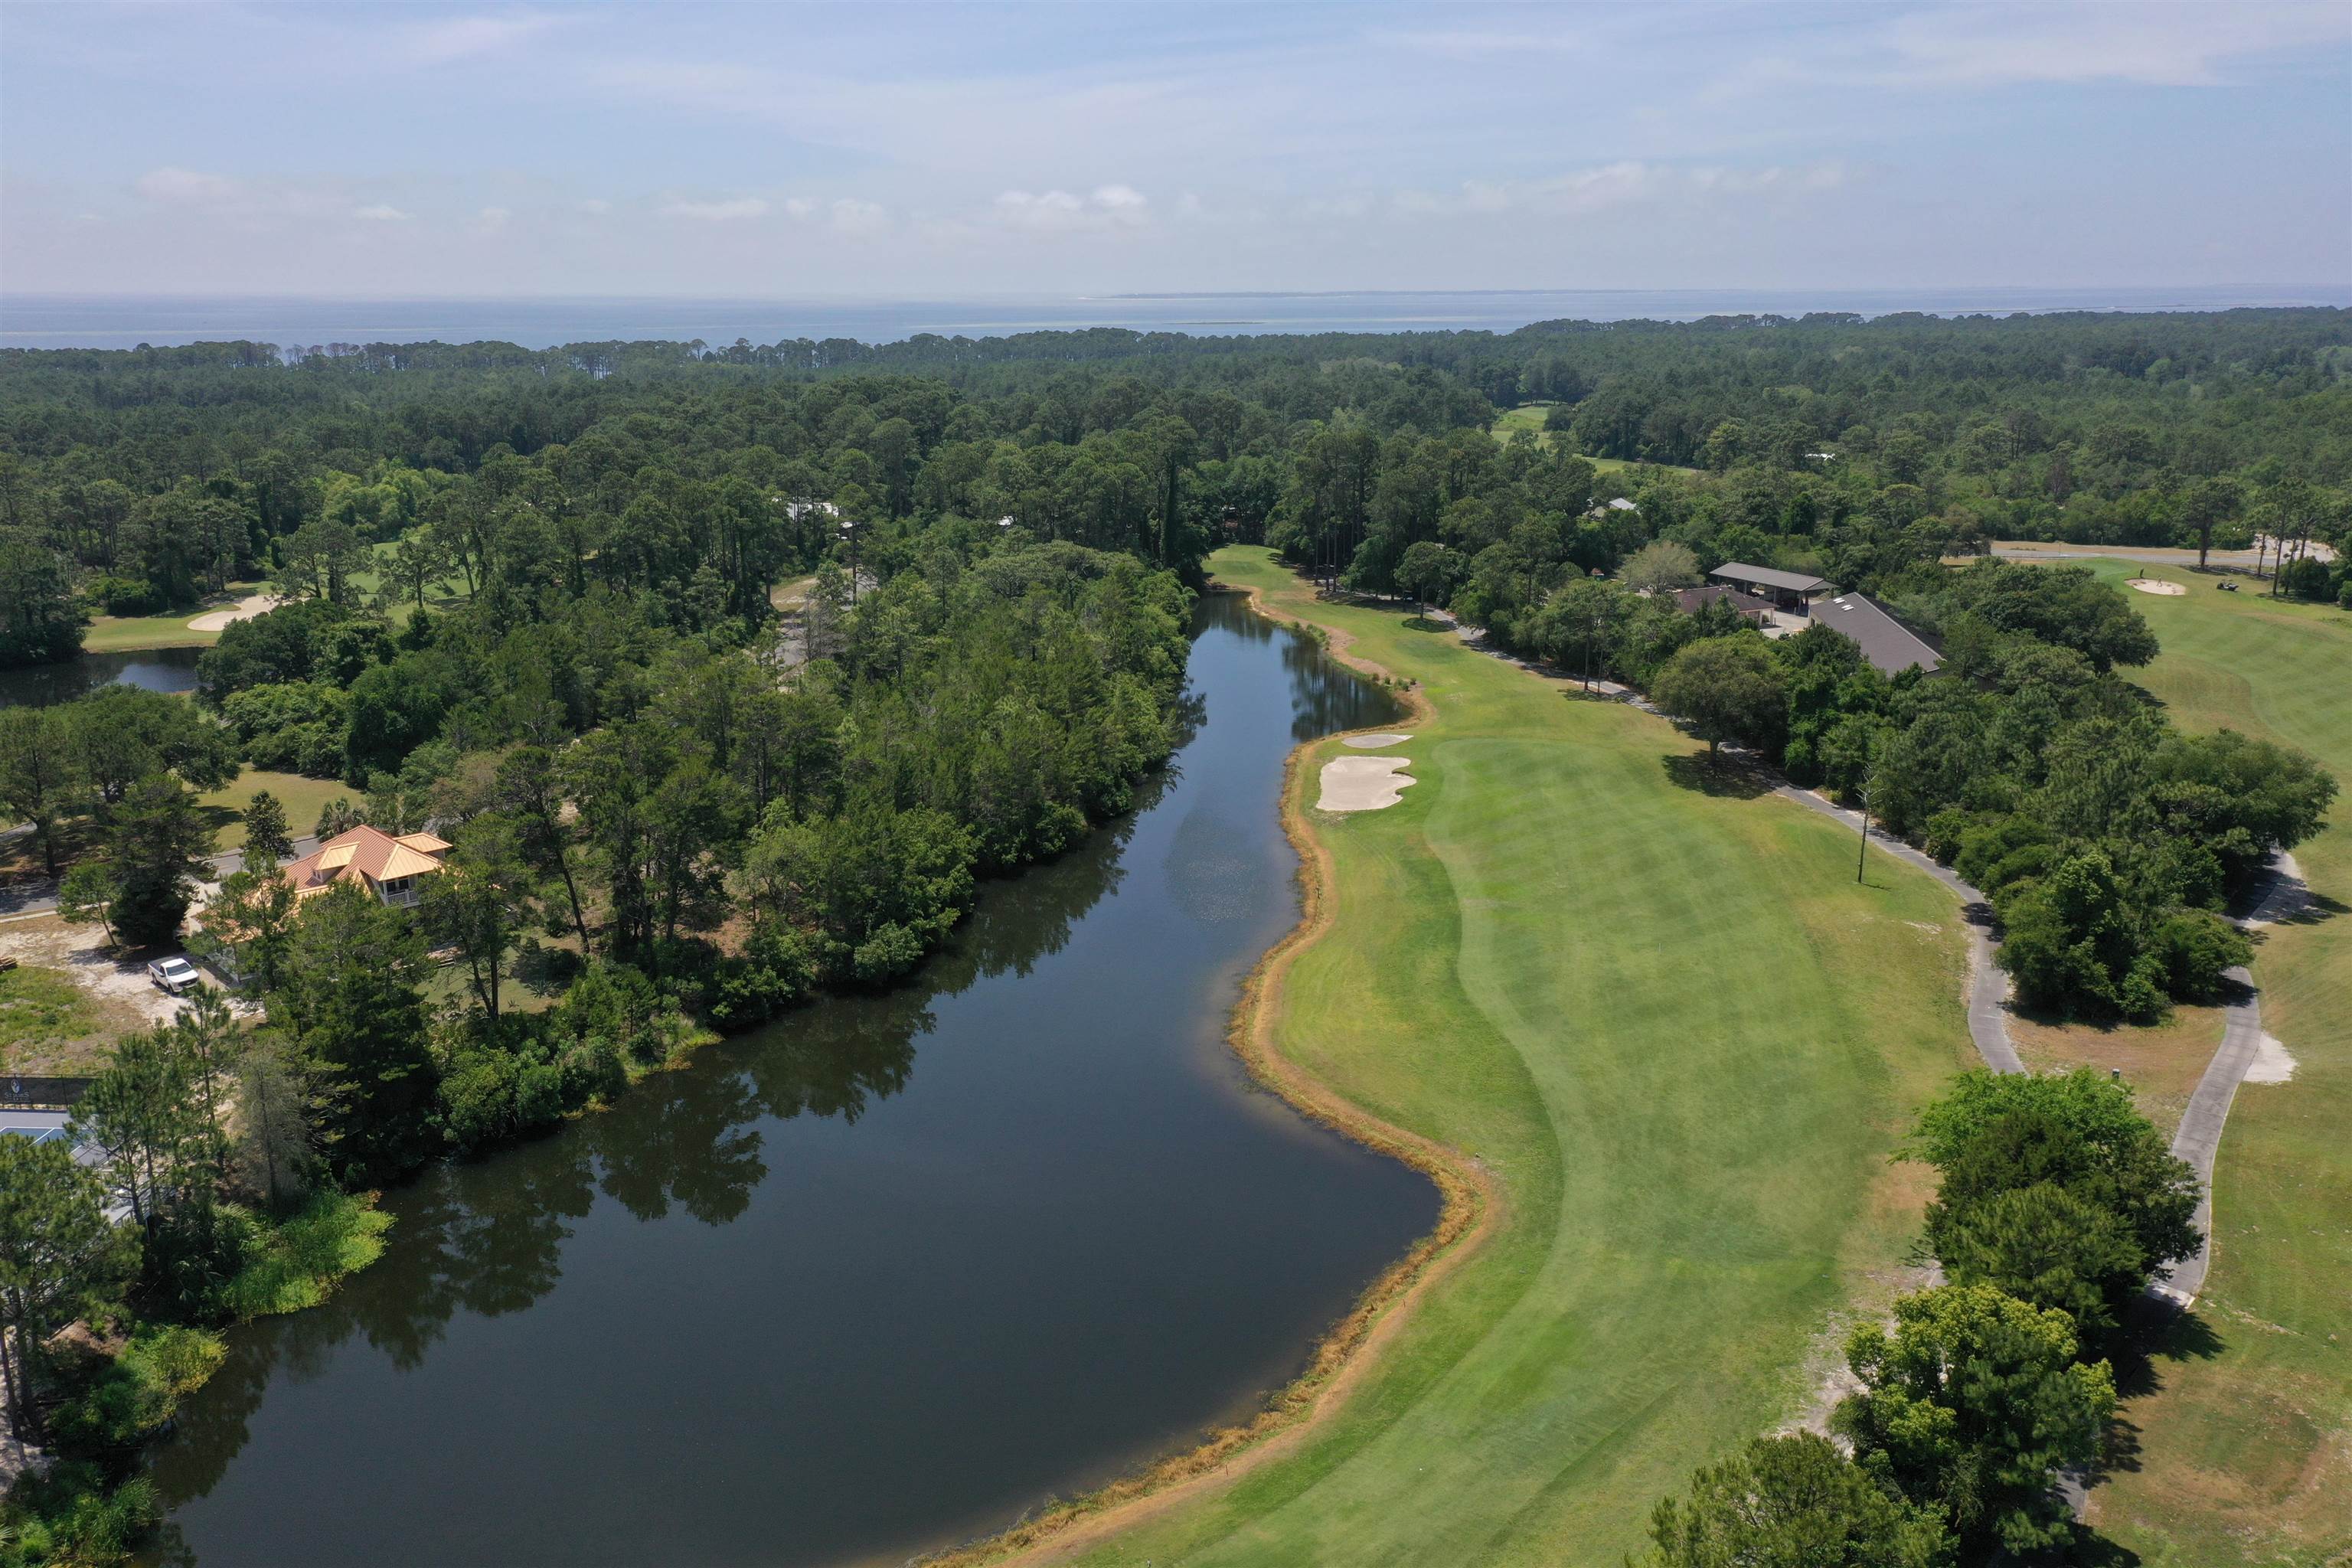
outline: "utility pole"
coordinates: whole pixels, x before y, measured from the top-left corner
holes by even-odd
[[[1866,781],[1862,789],[1861,837],[1857,853],[1857,884],[1864,882],[1864,868],[1870,829],[1870,820],[1874,786]]]

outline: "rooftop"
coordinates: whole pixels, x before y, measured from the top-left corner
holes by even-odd
[[[1824,592],[1832,586],[1827,581],[1819,577],[1735,562],[1727,562],[1709,573],[1709,576],[1733,583],[1761,585],[1798,593]]]
[[[1942,664],[1939,650],[1923,636],[1904,624],[1889,608],[1864,593],[1856,592],[1834,597],[1814,607],[1815,620],[1855,642],[1870,663],[1890,677],[1915,665],[1932,674]]]
[[[449,843],[425,832],[394,837],[364,824],[322,844],[317,851],[285,867],[283,875],[294,885],[298,897],[310,897],[338,880],[352,880],[354,874],[376,884],[438,870]]]

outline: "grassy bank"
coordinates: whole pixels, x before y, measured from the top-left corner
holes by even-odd
[[[1806,1361],[1836,1315],[1889,1279],[1916,1224],[1916,1188],[1885,1156],[1908,1110],[1969,1055],[1959,1002],[1963,952],[1954,901],[1923,876],[1875,860],[1867,886],[1853,883],[1851,838],[1811,812],[1718,785],[1676,731],[1631,708],[1591,701],[1385,611],[1318,605],[1262,549],[1231,549],[1212,560],[1221,580],[1257,589],[1274,612],[1327,626],[1349,656],[1422,682],[1429,710],[1402,751],[1419,782],[1394,807],[1342,818],[1305,811],[1328,883],[1329,931],[1301,952],[1269,1005],[1279,1054],[1370,1113],[1472,1159],[1494,1192],[1484,1229],[1319,1419],[1218,1480],[1149,1503],[1073,1542],[1091,1563],[1600,1563],[1637,1545],[1650,1505],[1703,1460],[1791,1415],[1812,1394]],[[1326,741],[1297,770],[1293,804],[1311,802]]]
[[[205,612],[199,607],[155,616],[130,617],[98,616],[84,629],[82,650],[92,653],[131,652],[181,647],[210,647],[218,641],[219,633],[190,630],[188,621]]]
[[[2137,1465],[2093,1495],[2100,1527],[2154,1568],[2223,1563],[2310,1565],[2342,1562],[2352,1550],[2352,1331],[2345,1321],[2352,1274],[2352,797],[2338,797],[2328,828],[2296,853],[2320,906],[2308,921],[2273,929],[2255,960],[2265,1025],[2298,1058],[2293,1083],[2243,1087],[2232,1110],[2215,1173],[2214,1266],[2198,1311],[2220,1344],[2158,1364],[2161,1386],[2126,1408],[2140,1444]],[[2194,731],[2227,728],[2294,744],[2317,756],[2352,789],[2352,614],[2214,590],[2211,578],[2177,568],[2100,561],[2095,569],[2113,582],[2141,575],[2186,584],[2184,596],[2132,595],[2163,646],[2158,661],[2132,677],[2164,701],[2176,722]]]

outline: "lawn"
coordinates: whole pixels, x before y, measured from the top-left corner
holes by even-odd
[[[2226,1562],[2301,1565],[2341,1563],[2352,1550],[2352,792],[2338,798],[2329,827],[2296,853],[2320,904],[2312,920],[2274,929],[2262,942],[2253,971],[2263,988],[2263,1024],[2299,1061],[2292,1084],[2242,1088],[2231,1113],[2216,1171],[2214,1264],[2198,1314],[2221,1340],[2218,1354],[2158,1363],[2164,1385],[2126,1410],[2139,1431],[2138,1467],[2094,1494],[2101,1528],[2155,1568]],[[2211,578],[2181,569],[2100,561],[2094,568],[2113,582],[2137,575],[2185,584],[2186,596],[2132,595],[2164,648],[2147,670],[2126,672],[2164,701],[2176,721],[2195,731],[2227,727],[2294,744],[2321,758],[2352,791],[2352,616],[2338,609],[2216,592]]]
[[[264,789],[276,795],[284,808],[289,835],[297,839],[311,834],[322,808],[334,798],[348,797],[357,802],[361,794],[341,781],[247,768],[227,787],[201,795],[200,804],[215,828],[215,847],[224,850],[242,847],[246,838],[242,812],[256,793]]]
[[[1498,439],[1506,440],[1523,430],[1534,435],[1542,444],[1549,445],[1551,437],[1545,428],[1545,422],[1554,405],[1546,403],[1527,404],[1499,414],[1490,429]]]
[[[1540,443],[1549,447],[1553,437],[1544,427],[1546,418],[1554,405],[1538,403],[1521,405],[1500,414],[1489,429],[1497,440],[1507,441],[1517,432],[1523,430],[1532,433]],[[1629,469],[1655,469],[1669,472],[1689,474],[1699,470],[1668,465],[1641,463],[1621,458],[1587,457],[1598,472],[1608,473]]]
[[[0,973],[0,1058],[13,1069],[30,1058],[27,1053],[90,1034],[97,1023],[97,1009],[66,971],[22,963]]]
[[[1883,1301],[1917,1224],[1918,1172],[1885,1158],[1914,1107],[1971,1056],[1960,1004],[1963,952],[1955,900],[1924,876],[1875,858],[1867,886],[1853,881],[1853,840],[1831,821],[1714,775],[1670,725],[1626,706],[1589,700],[1387,611],[1318,604],[1262,549],[1234,548],[1212,558],[1215,574],[1352,639],[1351,654],[1420,681],[1434,710],[1403,747],[1418,783],[1391,808],[1342,818],[1307,813],[1331,864],[1332,928],[1299,955],[1280,995],[1274,1038],[1284,1056],[1369,1111],[1463,1152],[1488,1173],[1499,1197],[1485,1238],[1429,1292],[1329,1415],[1240,1476],[1170,1501],[1089,1547],[1088,1563],[1611,1563],[1639,1544],[1651,1504],[1701,1463],[1802,1410],[1816,1391],[1819,1352],[1854,1301]],[[1338,747],[1311,745],[1304,784]]]
[[[85,629],[81,646],[86,652],[122,652],[181,647],[210,647],[218,641],[218,631],[199,632],[189,629],[188,622],[210,609],[226,607],[242,596],[259,591],[258,583],[230,584],[226,593],[200,605],[160,616],[134,617],[96,616]]]

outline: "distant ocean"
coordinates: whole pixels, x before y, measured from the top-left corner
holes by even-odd
[[[920,300],[841,298],[762,300],[605,298],[355,300],[299,298],[158,298],[0,295],[0,347],[113,348],[239,340],[281,344],[504,341],[536,349],[572,342],[648,340],[768,343],[798,338],[895,342],[923,332],[972,337],[1105,326],[1204,335],[1479,330],[1507,331],[1544,320],[1690,320],[1715,313],[1924,312],[1943,315],[2086,310],[2216,310],[2240,307],[2352,306],[2352,284],[2308,289],[1958,289],[1908,290],[1562,290],[1101,294]]]

